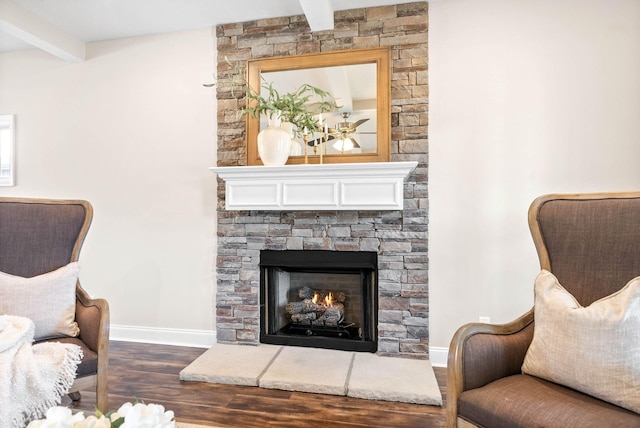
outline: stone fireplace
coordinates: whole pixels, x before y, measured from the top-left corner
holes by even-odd
[[[227,59],[242,60],[271,56],[382,46],[390,46],[392,62],[391,125],[391,162],[415,161],[417,165],[401,185],[401,209],[284,209],[278,210],[226,209],[225,182],[218,177],[216,320],[218,343],[259,344],[261,335],[260,302],[261,251],[302,250],[340,252],[374,252],[377,256],[377,301],[376,326],[378,354],[428,358],[428,278],[427,227],[428,221],[427,168],[427,122],[428,97],[427,74],[427,2],[419,2],[397,5],[335,12],[335,30],[311,33],[303,16],[287,17],[217,26],[219,71],[226,67]],[[245,121],[235,113],[244,106],[244,99],[218,92],[218,167],[246,166]]]

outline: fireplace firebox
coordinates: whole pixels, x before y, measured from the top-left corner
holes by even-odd
[[[310,250],[290,250],[284,251],[262,250],[260,254],[260,343],[368,352],[377,352],[377,252],[365,252]]]

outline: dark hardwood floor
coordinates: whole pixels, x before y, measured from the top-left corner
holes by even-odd
[[[149,403],[158,403],[175,412],[176,421],[223,427],[261,428],[266,426],[277,427],[382,427],[386,428],[445,427],[445,409],[441,407],[359,399],[347,397],[273,390],[251,387],[180,381],[178,377],[180,371],[203,353],[206,349],[113,341],[110,343],[109,374],[110,408],[115,410],[123,403],[137,399]],[[88,390],[82,392],[82,399],[74,404],[66,396],[61,403],[88,412],[95,411],[95,393]],[[445,394],[446,368],[435,368],[435,373],[444,399]]]

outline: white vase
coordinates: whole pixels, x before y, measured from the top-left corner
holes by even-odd
[[[266,166],[280,166],[285,165],[289,156],[291,149],[291,139],[289,133],[280,127],[281,120],[279,115],[276,115],[268,120],[269,126],[258,133],[257,140],[259,154],[263,164]]]
[[[290,156],[300,156],[302,153],[302,149],[299,143],[295,139],[294,125],[290,122],[284,121],[281,123],[281,127],[289,134],[291,141],[291,145]]]
[[[292,139],[291,141],[291,145],[290,156],[298,156],[302,155],[302,149],[301,144],[297,141]]]

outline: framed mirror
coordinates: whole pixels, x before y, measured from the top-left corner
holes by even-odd
[[[14,186],[15,166],[15,148],[14,125],[14,115],[0,115],[0,186]]]
[[[262,85],[271,83],[280,94],[294,91],[306,83],[331,94],[341,108],[321,115],[332,135],[317,133],[309,136],[306,146],[308,163],[320,163],[319,151],[324,148],[322,163],[374,162],[388,162],[390,155],[390,51],[388,47],[351,50],[249,60],[247,66],[247,82],[254,91],[265,91]],[[267,118],[256,119],[247,115],[247,165],[262,165],[257,148],[257,134],[267,127]],[[305,164],[305,145],[301,136],[294,140],[299,144],[298,154],[290,154],[287,164]]]

